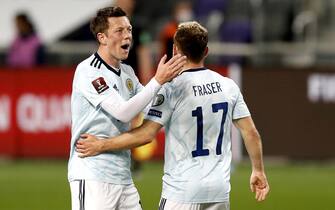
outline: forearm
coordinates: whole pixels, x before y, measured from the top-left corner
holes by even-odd
[[[252,130],[244,132],[244,134],[242,134],[244,141],[245,146],[249,155],[249,157],[251,161],[253,170],[260,171],[264,171],[263,157],[262,150],[262,145],[261,138],[256,129],[252,129]]]
[[[250,188],[252,192],[255,192],[256,196],[255,198],[259,201],[261,201],[265,199],[270,189],[267,181],[264,169],[262,149],[262,145],[261,138],[255,126],[251,117],[247,117],[235,120],[234,121],[235,126],[240,130],[243,138],[245,146],[249,155],[252,165],[252,172],[250,178]]]
[[[140,130],[138,132],[138,127],[131,132],[128,133],[128,132],[121,135],[115,138],[112,138],[105,141],[102,148],[103,152],[110,151],[120,150],[129,149],[143,145],[151,142],[151,141],[154,137],[148,132]]]
[[[109,139],[105,141],[102,147],[103,152],[108,151],[118,150],[129,149],[143,145],[151,142],[155,137],[158,132],[162,126],[162,125],[159,124],[151,121],[145,121],[140,127],[136,128],[129,132],[127,132],[119,136],[112,138]]]
[[[250,158],[252,164],[253,170],[262,171],[264,170],[263,159],[261,138],[259,134],[251,117],[247,117],[235,120],[234,121],[235,126],[239,129],[242,135],[244,142],[246,148]]]
[[[155,79],[152,79],[143,89],[143,90],[127,101],[123,100],[120,95],[115,95],[112,97],[107,99],[101,103],[102,108],[105,110],[114,117],[119,120],[123,122],[128,122],[132,119],[146,107],[159,90],[161,86]]]

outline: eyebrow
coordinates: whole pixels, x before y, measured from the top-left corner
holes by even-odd
[[[121,26],[114,28],[114,30],[125,29],[130,29],[128,28],[132,29],[132,26],[128,26],[124,27]]]

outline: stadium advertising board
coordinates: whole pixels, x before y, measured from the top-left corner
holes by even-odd
[[[335,133],[334,127],[335,123],[335,71],[330,69],[248,69],[243,72],[243,78],[242,80],[244,95],[263,140],[264,144],[264,154],[267,156],[279,156],[288,157],[294,159],[333,159],[335,155],[334,151],[335,145],[334,137]]]
[[[71,117],[70,112],[70,95],[73,72],[73,68],[40,68],[36,69],[24,69],[20,70],[8,69],[3,69],[0,73],[0,135],[1,141],[0,154],[16,157],[61,157],[68,156],[69,147],[68,143],[70,136]]]

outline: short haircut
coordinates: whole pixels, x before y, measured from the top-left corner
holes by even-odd
[[[105,7],[107,8],[103,8],[97,11],[96,16],[91,20],[90,25],[90,29],[96,39],[98,33],[102,33],[106,32],[109,26],[108,18],[113,17],[121,17],[126,16],[126,13],[119,7]]]
[[[174,37],[174,41],[177,46],[187,58],[193,62],[197,63],[201,61],[205,55],[206,49],[208,42],[208,33],[207,29],[202,26],[197,22],[196,21],[192,21],[190,22],[186,22],[179,24],[179,25]]]

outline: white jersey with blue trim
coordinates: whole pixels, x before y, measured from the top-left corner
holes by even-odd
[[[224,202],[229,200],[230,184],[230,168],[232,156],[231,149],[231,132],[232,120],[250,116],[249,111],[238,86],[234,82],[234,81],[208,69],[202,68],[186,70],[171,82],[162,86],[146,116],[146,119],[162,124],[165,128],[165,158],[163,182],[162,197],[167,199],[179,202],[190,203]]]
[[[75,148],[76,141],[80,138],[80,134],[89,133],[104,138],[116,136],[129,130],[129,123],[124,123],[119,121],[102,109],[100,105],[102,101],[111,95],[112,91],[117,91],[120,96],[127,100],[140,91],[143,87],[135,75],[133,69],[129,66],[121,63],[120,69],[115,69],[105,63],[99,55],[95,53],[87,59],[82,62],[78,65],[74,76],[73,83],[71,100],[72,126],[71,147],[68,168],[68,177],[69,181],[81,179],[93,180],[98,181],[116,184],[130,184],[133,182],[131,177],[130,166],[130,150],[110,152],[91,157],[83,158],[79,158]]]

